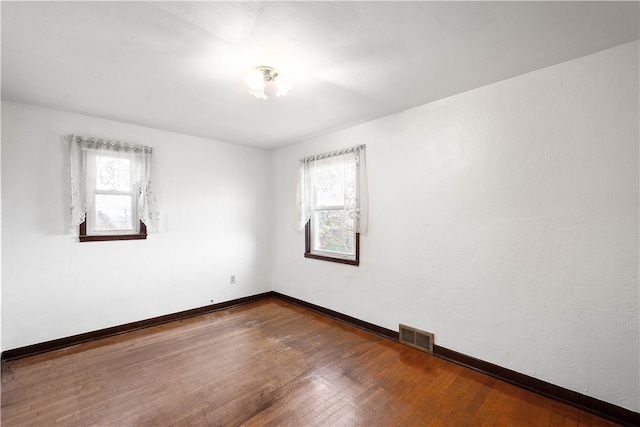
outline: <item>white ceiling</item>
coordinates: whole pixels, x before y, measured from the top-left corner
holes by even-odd
[[[639,2],[153,2],[1,2],[2,25],[2,99],[31,104],[239,144],[270,149],[297,142],[316,135],[360,123],[524,73],[639,39]],[[270,96],[266,102],[249,96],[243,75],[256,65],[272,65],[293,83],[293,90],[285,97]]]

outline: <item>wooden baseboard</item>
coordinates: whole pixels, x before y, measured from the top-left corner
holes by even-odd
[[[612,404],[550,383],[485,361],[442,347],[434,345],[434,355],[438,357],[461,365],[549,398],[572,406],[626,426],[640,426],[640,414]]]
[[[629,427],[640,426],[640,414],[595,398],[578,393],[533,377],[439,346],[434,344],[433,355],[440,358],[466,367],[555,400],[589,412],[601,417]],[[285,295],[273,292],[274,297],[325,315],[344,322],[358,328],[392,340],[397,341],[399,333],[331,310]]]
[[[399,332],[390,330],[356,318],[313,304],[273,291],[272,294],[273,297],[292,304],[297,305],[310,310],[341,321],[358,328],[392,340],[397,341],[399,337]]]
[[[260,294],[162,316],[49,341],[2,352],[1,358],[2,362],[18,359],[91,341],[136,330],[183,319],[236,306],[271,297],[317,312],[363,330],[394,341],[398,341],[398,332],[292,297],[271,291]],[[602,401],[526,375],[434,344],[434,356],[469,368],[531,391],[589,412],[601,417],[629,427],[640,426],[640,414],[618,406]]]
[[[203,314],[221,310],[262,299],[272,297],[272,291],[260,294],[229,301],[200,307],[184,311],[161,316],[89,332],[13,349],[2,352],[1,357],[2,363],[12,360],[23,358],[88,342],[141,329],[188,318]]]

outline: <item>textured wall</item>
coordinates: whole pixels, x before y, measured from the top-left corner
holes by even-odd
[[[488,86],[269,153],[216,142],[88,117],[11,103],[2,103],[2,346],[3,350],[161,315],[269,290],[275,290],[394,330],[401,322],[434,332],[437,344],[639,412],[640,408],[638,241],[638,46],[636,42]],[[78,243],[66,234],[67,167],[60,135],[81,133],[129,140],[156,146],[170,231],[139,242]],[[298,158],[358,143],[367,143],[370,197],[370,232],[363,237],[360,268],[303,258],[303,234],[295,229],[295,193]],[[237,274],[237,285],[228,285],[229,274]]]
[[[207,305],[211,299],[219,302],[268,291],[270,270],[268,212],[268,152],[74,114],[3,102],[2,115],[2,317],[2,345],[4,350]],[[70,222],[66,214],[69,208],[68,157],[59,137],[72,133],[113,138],[155,146],[165,212],[168,217],[168,233],[150,235],[148,240],[80,243],[65,233]],[[229,285],[230,274],[236,274],[236,284]]]
[[[434,332],[437,344],[635,411],[640,410],[638,243],[638,131],[638,43],[635,42],[478,89],[276,151],[272,157],[275,196],[273,258],[273,287],[276,291],[392,329],[403,323]],[[360,268],[303,258],[303,234],[294,229],[297,160],[303,156],[361,143],[367,143],[370,205],[369,233],[362,237]]]

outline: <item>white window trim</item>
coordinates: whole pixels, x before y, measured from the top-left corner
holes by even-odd
[[[86,217],[86,235],[91,236],[104,236],[127,235],[140,234],[140,222],[138,214],[138,188],[136,184],[132,182],[130,191],[108,190],[102,190],[92,187],[88,196],[92,198],[92,203],[89,205]],[[120,195],[131,196],[131,227],[112,230],[96,230],[95,226],[96,208],[96,199],[98,195]],[[90,170],[97,172],[97,157],[105,157],[118,158],[115,156],[109,156],[108,152],[101,152],[90,150],[85,153],[85,161],[91,162]],[[142,161],[134,155],[128,157],[133,161]],[[86,178],[96,180],[95,176]],[[130,170],[133,174],[133,165]]]
[[[354,252],[351,253],[336,251],[321,250],[316,248],[319,237],[320,228],[318,223],[315,219],[318,212],[320,211],[333,210],[342,211],[346,210],[345,205],[337,205],[333,206],[317,206],[314,208],[314,212],[310,220],[311,234],[311,240],[310,253],[322,256],[341,258],[341,259],[356,260],[356,249],[355,245],[356,239],[356,234],[355,229],[351,231],[353,242]]]

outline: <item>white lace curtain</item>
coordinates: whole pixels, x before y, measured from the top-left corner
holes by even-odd
[[[137,210],[139,218],[145,225],[148,232],[162,232],[159,193],[157,186],[158,181],[154,165],[153,148],[146,146],[99,138],[71,135],[67,137],[70,143],[71,197],[71,233],[77,234],[79,225],[85,221],[87,213],[92,202],[90,183],[87,177],[95,177],[95,171],[91,170],[93,162],[86,161],[87,153],[100,154],[110,157],[131,159],[131,180],[137,190]]]
[[[366,164],[365,145],[359,145],[328,153],[307,157],[300,160],[297,193],[297,207],[298,229],[302,230],[310,219],[315,208],[321,198],[320,193],[331,191],[330,187],[342,187],[336,193],[343,201],[348,220],[352,221],[356,233],[366,233],[368,225],[368,194]],[[334,165],[344,166],[344,174],[336,174]],[[330,200],[332,196],[324,197]],[[349,170],[355,167],[355,171]]]

